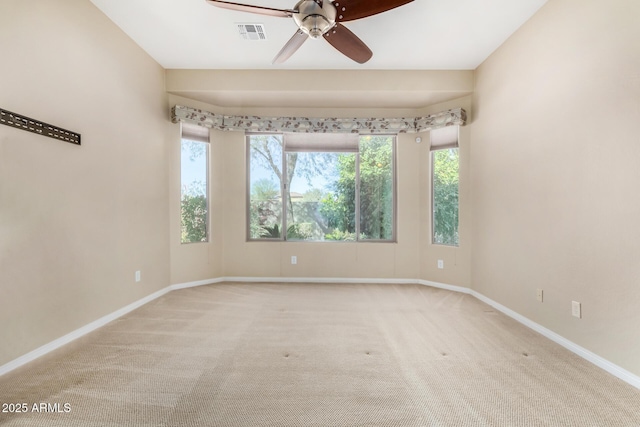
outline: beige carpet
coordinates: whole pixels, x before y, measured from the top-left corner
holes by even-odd
[[[28,412],[17,414],[0,413],[0,426],[469,426],[640,426],[640,392],[468,295],[416,285],[290,284],[220,284],[174,291],[41,360],[0,377],[0,403],[27,403]],[[33,412],[33,404],[45,403],[62,412],[49,413]]]

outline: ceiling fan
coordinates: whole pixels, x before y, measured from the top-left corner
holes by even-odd
[[[218,7],[240,11],[285,18],[292,17],[295,21],[299,28],[293,36],[271,62],[277,64],[285,62],[292,54],[296,52],[309,37],[315,39],[322,37],[326,40],[336,49],[351,59],[361,64],[366,62],[372,57],[373,53],[365,43],[341,23],[367,17],[381,13],[409,3],[414,0],[301,0],[291,9],[279,9],[260,6],[242,4],[223,0],[205,0],[211,4]]]

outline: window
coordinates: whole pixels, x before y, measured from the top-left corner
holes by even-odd
[[[394,241],[395,235],[395,136],[360,136],[356,134],[287,134],[273,135],[257,134],[247,136],[248,187],[248,240],[274,239],[296,241]]]
[[[208,173],[209,129],[195,125],[182,124],[181,155],[181,243],[208,242]]]
[[[459,204],[458,200],[459,188],[459,160],[458,137],[458,126],[451,126],[431,131],[432,189],[432,206],[433,210],[432,223],[432,243],[455,246],[459,245],[458,225],[459,221]]]

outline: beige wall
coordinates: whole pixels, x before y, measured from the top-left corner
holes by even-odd
[[[469,287],[468,243],[464,244],[462,251],[423,243],[428,237],[422,221],[428,221],[429,165],[428,132],[421,135],[425,143],[415,144],[415,135],[400,135],[398,142],[398,244],[348,243],[246,242],[246,184],[245,139],[241,132],[212,132],[211,147],[223,158],[212,157],[212,188],[210,194],[212,203],[219,203],[220,212],[213,208],[213,215],[223,215],[212,222],[213,238],[210,242],[187,245],[179,245],[179,187],[172,183],[172,283],[178,284],[228,276],[243,277],[287,277],[390,278],[425,279]],[[327,117],[416,117],[460,106],[470,109],[470,95],[459,101],[437,104],[441,100],[471,94],[473,83],[473,71],[411,71],[373,70],[352,72],[319,70],[167,70],[167,89],[171,105],[180,104],[217,113],[241,115]],[[172,180],[179,180],[179,151],[174,150],[172,160]],[[301,99],[309,99],[314,106],[295,108],[278,107],[282,104],[299,103]],[[437,103],[429,109],[389,107],[406,103],[420,105]],[[343,105],[373,105],[368,108],[332,107],[336,99]],[[446,270],[435,269],[437,259],[446,259]],[[433,268],[422,268],[423,257],[433,262]],[[468,149],[468,130],[463,132],[465,150]],[[298,265],[290,265],[291,255],[298,256]],[[224,108],[213,105],[217,101],[233,105]],[[212,104],[192,100],[178,95],[204,100]]]
[[[471,190],[473,197],[473,240],[472,287],[483,294],[635,374],[640,376],[640,261],[640,199],[637,194],[640,176],[640,4],[637,0],[552,0],[477,69],[471,134]],[[582,302],[583,319],[571,317],[571,300]],[[536,288],[544,289],[545,303],[536,302]]]
[[[210,199],[212,204],[212,238],[210,242],[185,245],[179,245],[179,149],[172,149],[172,187],[171,194],[172,284],[178,284],[222,277],[265,277],[421,279],[468,287],[470,267],[470,213],[464,214],[461,219],[461,248],[452,248],[430,244],[430,170],[428,132],[420,134],[423,140],[420,145],[415,142],[416,134],[400,134],[397,141],[398,201],[398,243],[264,242],[246,242],[246,171],[245,138],[243,133],[213,131],[211,135],[212,158]],[[333,109],[313,108],[301,109],[265,108],[221,108],[170,94],[169,102],[218,113],[274,116],[305,115],[315,117],[416,117],[456,107],[471,108],[471,96],[419,110],[377,109]],[[461,131],[462,175],[468,177],[469,131],[465,128]],[[468,186],[462,185],[461,206],[468,212]],[[437,270],[437,259],[445,259],[445,270]],[[174,124],[173,137],[178,145],[179,126]],[[299,261],[293,266],[290,261],[293,254]]]
[[[239,70],[195,70],[171,69],[166,71],[166,89],[168,93],[201,101],[213,105],[222,105],[239,109],[250,109],[252,114],[258,114],[256,106],[272,112],[293,106],[302,108],[290,109],[286,115],[311,115],[310,109],[323,109],[331,117],[353,114],[355,110],[362,112],[371,111],[360,117],[376,117],[374,110],[388,109],[401,114],[398,110],[404,108],[416,109],[472,94],[474,85],[474,74],[472,70],[288,70],[281,69]],[[234,114],[229,108],[225,113]]]
[[[209,204],[210,210],[209,225],[210,237],[208,242],[185,244],[181,244],[181,216],[180,196],[181,192],[180,171],[180,136],[181,128],[180,124],[169,124],[170,150],[170,226],[168,231],[170,241],[171,263],[171,284],[182,284],[222,277],[222,245],[223,241],[225,204],[223,202],[225,178],[225,148],[222,140],[216,136],[223,133],[214,131],[210,137],[209,156]],[[176,96],[170,95],[169,100],[170,105],[187,105],[193,108],[198,108],[213,112],[219,112],[215,107]]]
[[[635,196],[640,178],[640,48],[640,4],[635,0],[552,0],[477,69],[475,94],[419,110],[303,108],[219,108],[164,93],[164,71],[86,0],[36,1],[3,0],[0,5],[1,107],[82,133],[81,148],[0,125],[0,365],[168,285],[228,276],[281,277],[414,278],[469,287],[640,376],[640,340],[635,326],[639,324],[640,228],[634,224],[640,213],[640,199]],[[176,103],[232,114],[335,116],[417,116],[461,106],[470,113],[471,124],[461,129],[460,248],[449,248],[430,244],[430,182],[428,133],[422,133],[423,144],[415,144],[415,135],[400,135],[398,142],[398,244],[301,243],[246,243],[245,214],[246,171],[244,135],[232,132],[212,132],[210,160],[211,241],[203,244],[180,245],[179,126],[168,123],[168,106]],[[583,303],[583,320],[570,317],[571,299]],[[545,289],[545,303],[536,303],[535,288]],[[134,271],[142,270],[142,283],[134,283]],[[444,259],[445,270],[436,269],[437,259]],[[290,265],[290,255],[298,256],[298,265]]]
[[[464,287],[470,287],[471,279],[471,256],[472,241],[471,224],[473,216],[473,209],[470,191],[471,187],[470,177],[471,125],[461,126],[459,133],[459,153],[460,157],[459,176],[459,247],[432,244],[431,172],[431,164],[429,148],[429,134],[422,135],[424,141],[421,145],[419,154],[420,164],[420,174],[419,181],[422,187],[419,194],[420,200],[420,215],[418,224],[420,228],[420,279]],[[468,113],[468,121],[472,114],[472,97],[465,97],[429,107],[423,110],[423,114],[431,114],[453,108],[462,107]],[[438,269],[438,260],[443,260],[445,269]]]
[[[398,140],[398,207],[402,220],[398,230],[398,243],[386,243],[276,242],[246,242],[246,179],[244,134],[238,133],[229,133],[224,135],[227,141],[226,161],[228,185],[225,199],[226,215],[224,241],[224,269],[226,276],[288,277],[392,278],[417,278],[419,273],[418,259],[419,233],[406,226],[418,217],[417,195],[420,190],[419,183],[412,177],[417,171],[417,156],[409,154],[418,150],[411,136],[401,135]],[[290,259],[293,254],[299,259],[297,265],[291,265]]]
[[[34,1],[2,0],[0,6],[0,107],[81,133],[83,146],[76,146],[4,126],[0,130],[0,365],[64,335],[149,294],[169,284],[168,198],[169,194],[168,108],[164,91],[164,71],[87,0]],[[141,269],[142,282],[134,283],[134,272]]]

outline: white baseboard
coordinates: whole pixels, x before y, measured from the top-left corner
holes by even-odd
[[[169,292],[171,289],[168,287],[147,296],[116,311],[100,318],[84,326],[61,337],[40,347],[1,366],[0,367],[0,376],[5,374],[71,342],[89,333],[126,314]]]
[[[580,346],[552,331],[508,308],[471,289],[469,293],[478,299],[517,321],[569,350],[579,356],[620,379],[633,386],[640,389],[640,377]]]
[[[342,278],[320,277],[254,277],[228,276],[197,281],[181,283],[170,286],[171,290],[183,289],[188,288],[224,282],[266,283],[336,283],[334,284],[347,283],[353,284],[362,283],[387,284],[417,284],[421,281],[414,279],[408,279],[368,278]],[[440,285],[446,287],[449,285]]]
[[[517,321],[569,350],[579,356],[636,388],[640,390],[640,377],[595,354],[552,331],[540,325],[512,310],[469,288],[424,280],[416,279],[381,278],[341,278],[319,277],[244,277],[233,276],[208,279],[172,285],[143,298],[47,344],[16,359],[0,367],[0,376],[42,356],[118,318],[171,291],[188,288],[224,282],[273,283],[359,283],[394,284],[418,284],[471,295]]]
[[[430,281],[424,280],[419,280],[417,283],[427,286],[432,287],[443,289],[466,294],[471,294],[471,289],[465,287],[445,284],[437,282]]]
[[[208,285],[223,282],[225,281],[224,278],[219,278],[215,279],[209,279],[182,283],[169,286],[170,291],[176,290],[194,287]]]
[[[354,284],[362,283],[383,284],[417,284],[418,280],[414,279],[388,278],[348,278],[326,277],[241,277],[234,276],[230,277],[224,277],[222,281],[233,282],[266,283],[332,283],[339,284],[343,283]]]

